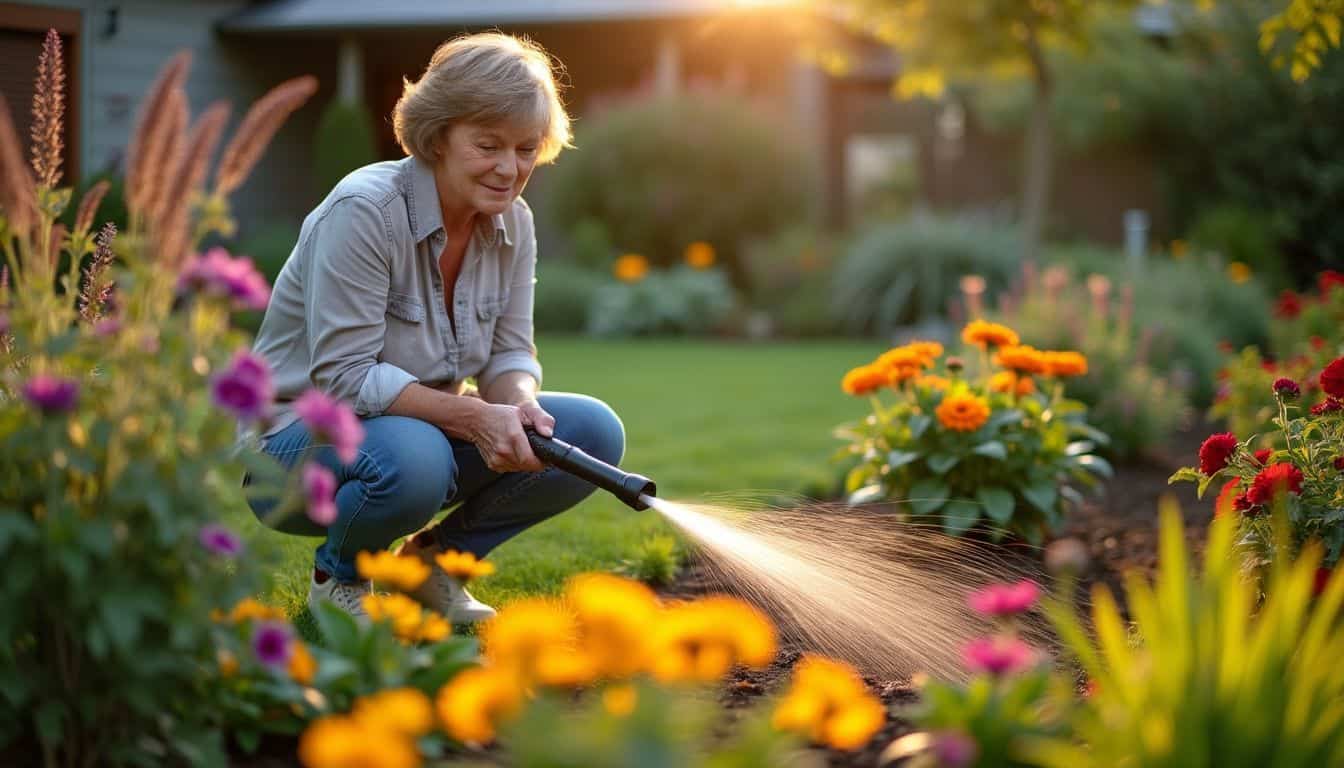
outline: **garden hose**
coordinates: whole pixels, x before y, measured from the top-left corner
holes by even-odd
[[[626,472],[591,456],[579,448],[556,438],[542,436],[529,426],[524,429],[532,449],[539,460],[587,481],[611,493],[635,510],[648,509],[648,504],[641,500],[641,496],[656,497],[656,483],[645,477]]]

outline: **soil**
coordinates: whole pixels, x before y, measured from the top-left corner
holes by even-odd
[[[1059,538],[1072,537],[1084,542],[1090,555],[1090,566],[1080,579],[1082,595],[1096,583],[1107,585],[1123,606],[1122,577],[1126,572],[1154,573],[1157,563],[1157,513],[1159,500],[1169,493],[1180,502],[1186,525],[1186,538],[1195,554],[1202,553],[1204,530],[1212,516],[1212,498],[1198,500],[1192,483],[1169,486],[1166,480],[1178,467],[1195,464],[1199,444],[1210,432],[1205,424],[1196,424],[1174,436],[1166,452],[1115,466],[1115,477],[1107,482],[1101,495],[1089,497],[1082,507],[1074,511]],[[830,767],[877,766],[881,752],[891,741],[912,730],[910,724],[893,713],[918,702],[919,692],[909,679],[893,680],[865,677],[868,687],[889,707],[886,725],[865,747],[855,751],[818,750]],[[721,694],[721,702],[729,711],[753,705],[763,696],[779,693],[786,687],[794,664],[808,648],[796,638],[781,637],[781,651],[772,666],[762,670],[736,669]],[[692,560],[674,583],[661,591],[665,597],[686,598],[705,593],[712,587],[703,566]],[[1040,549],[1024,545],[1010,546],[1019,556],[1040,559]]]

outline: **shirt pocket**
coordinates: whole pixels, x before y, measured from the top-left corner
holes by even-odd
[[[423,303],[411,295],[395,292],[389,292],[386,313],[407,323],[422,323],[425,318],[425,309]]]

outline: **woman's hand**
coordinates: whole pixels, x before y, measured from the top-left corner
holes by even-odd
[[[486,403],[480,412],[471,438],[489,468],[498,473],[522,471],[535,472],[544,470],[544,465],[533,453],[524,430],[524,426],[533,426],[540,435],[551,436],[555,419],[548,414],[533,400],[518,406]]]

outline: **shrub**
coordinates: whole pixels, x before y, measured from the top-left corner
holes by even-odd
[[[378,160],[373,124],[366,108],[361,104],[348,104],[334,98],[323,110],[313,138],[314,179],[319,197],[324,196],[349,172]]]
[[[8,575],[0,589],[0,743],[54,764],[221,764],[220,710],[212,698],[216,668],[209,613],[256,586],[257,553],[240,558],[241,541],[214,521],[220,509],[237,499],[236,420],[265,399],[248,402],[223,382],[246,375],[248,393],[265,393],[266,371],[239,367],[246,336],[228,325],[231,309],[264,306],[269,291],[251,266],[220,252],[186,261],[202,235],[229,229],[227,197],[245,178],[273,132],[317,87],[311,77],[283,83],[252,107],[267,114],[266,126],[248,120],[224,150],[212,191],[201,187],[228,112],[215,106],[197,119],[186,160],[170,165],[169,148],[188,145],[187,125],[162,118],[174,101],[185,104],[186,56],[179,55],[166,67],[133,135],[133,163],[126,187],[132,227],[120,235],[110,223],[93,235],[97,211],[90,196],[82,199],[68,231],[54,223],[75,202],[60,182],[60,146],[37,139],[30,176],[7,110],[0,109],[1,248],[9,282],[0,292],[0,450],[0,551]],[[39,64],[34,136],[61,136],[60,38],[51,30]],[[62,274],[49,253],[69,256]]]
[[[992,294],[1007,286],[1018,267],[1021,251],[1015,231],[972,220],[934,217],[918,217],[903,222],[875,224],[860,232],[845,251],[833,280],[833,308],[848,331],[888,334],[896,327],[943,316],[963,274],[983,275]]]
[[[640,545],[633,558],[623,562],[620,572],[637,580],[654,585],[663,585],[671,583],[675,578],[680,568],[683,557],[677,539],[671,535],[661,534],[648,537]]]
[[[608,274],[569,262],[556,260],[543,260],[538,263],[533,313],[535,326],[538,331],[576,333],[585,331],[598,294],[606,287],[610,287],[613,281]]]
[[[1044,353],[1017,344],[1017,335],[1005,327],[976,321],[962,333],[967,342],[996,348],[993,368],[985,351],[978,375],[963,376],[959,363],[944,360],[941,372],[931,373],[943,351],[941,345],[921,341],[890,350],[872,363],[849,371],[841,385],[848,394],[871,396],[872,413],[863,420],[839,427],[835,434],[848,443],[842,454],[860,459],[845,480],[851,503],[896,500],[903,514],[917,521],[939,523],[948,534],[961,535],[984,521],[996,539],[1009,532],[1038,543],[1063,523],[1067,500],[1080,498],[1071,484],[1093,485],[1098,475],[1110,475],[1110,465],[1092,452],[1108,438],[1086,422],[1086,406],[1062,397],[1057,379],[1086,372],[1086,360],[1076,353]],[[878,393],[891,390],[893,403],[884,403]]]
[[[593,298],[588,315],[588,332],[598,336],[628,336],[662,334],[691,334],[711,332],[721,328],[736,305],[734,294],[723,272],[717,269],[697,269],[690,267],[678,267],[673,269],[652,271],[638,276],[628,275],[626,281],[601,285]]]
[[[574,228],[591,219],[601,223],[617,248],[645,254],[656,267],[679,263],[687,240],[713,242],[735,289],[747,293],[750,278],[740,260],[740,245],[745,238],[766,233],[808,217],[812,208],[816,171],[802,144],[779,132],[777,123],[728,98],[697,93],[637,102],[614,108],[584,123],[576,139],[578,149],[566,154],[556,167],[548,200],[551,219]]]
[[[797,226],[780,232],[773,236],[755,241],[747,248],[746,255],[752,277],[753,294],[750,299],[753,308],[769,313],[776,333],[786,336],[825,336],[838,334],[841,327],[832,305],[832,281],[837,244],[824,233],[811,227]]]
[[[1220,204],[1204,210],[1192,224],[1186,236],[1191,248],[1216,252],[1225,262],[1237,262],[1247,265],[1268,288],[1275,290],[1285,287],[1290,280],[1278,247],[1284,232],[1283,223],[1277,214],[1253,211],[1233,204]]]

